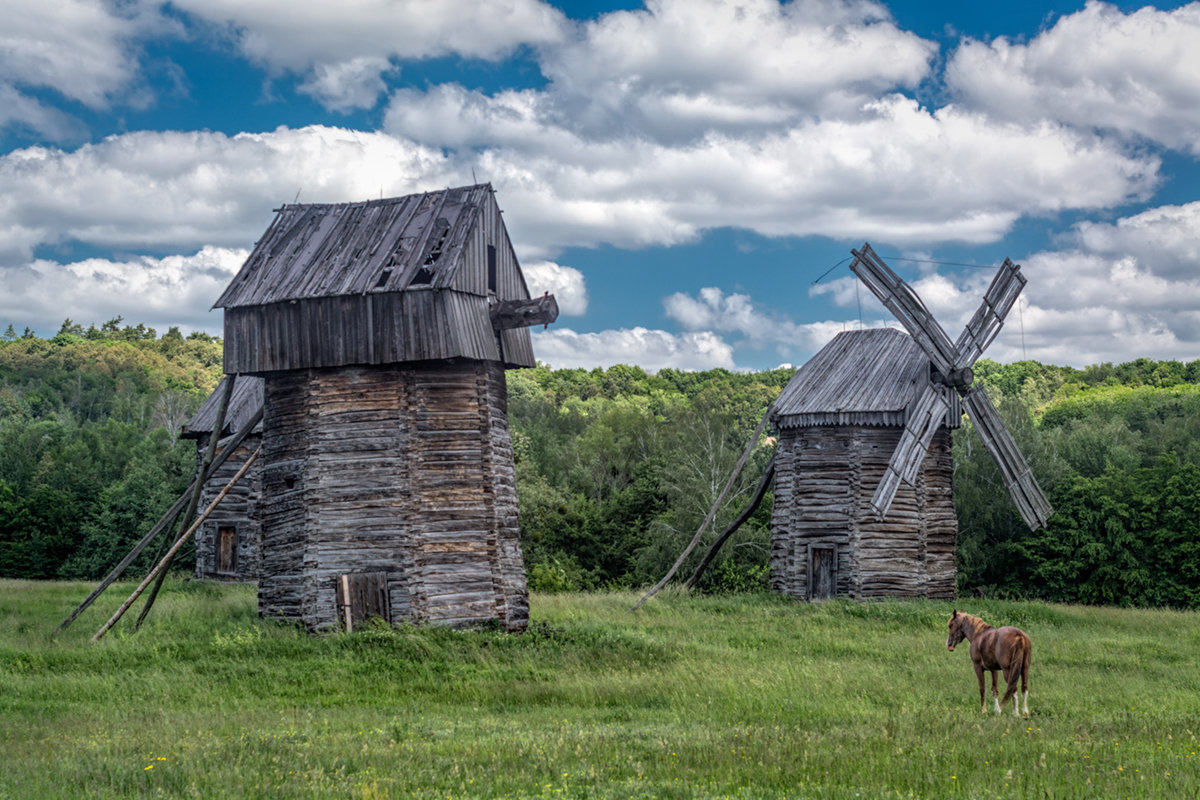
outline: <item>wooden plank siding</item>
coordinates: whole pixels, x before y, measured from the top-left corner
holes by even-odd
[[[248,582],[257,580],[260,568],[260,536],[259,507],[262,461],[258,459],[195,532],[196,562],[194,573],[197,578]],[[221,491],[260,444],[261,436],[254,433],[245,439],[204,485],[198,508],[206,508]],[[231,572],[220,569],[220,546],[219,529],[232,526],[236,531],[237,543],[234,561],[237,567]],[[199,467],[207,441],[206,436],[198,442],[197,466]]]
[[[809,599],[808,562],[809,545],[833,545],[837,551],[836,595],[861,599],[892,596],[907,597],[954,598],[956,579],[954,556],[957,528],[952,492],[952,466],[949,429],[938,429],[913,487],[902,484],[886,517],[876,519],[868,501],[884,471],[902,431],[895,427],[845,426],[782,428],[777,446],[775,500],[772,516],[771,586],[775,591],[797,599]]]
[[[386,572],[391,620],[455,625],[497,620],[510,629],[524,628],[528,618],[527,590],[520,552],[514,465],[506,415],[504,372],[499,363],[463,362],[300,370],[266,376],[264,453],[274,471],[265,482],[262,510],[264,571],[260,584],[261,612],[295,621],[317,631],[337,625],[336,579],[343,574]]]

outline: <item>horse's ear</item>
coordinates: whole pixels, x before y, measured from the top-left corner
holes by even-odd
[[[953,610],[951,619],[953,619],[958,616],[958,612],[955,608],[955,610]]]

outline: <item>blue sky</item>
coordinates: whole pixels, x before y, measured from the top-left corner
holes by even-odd
[[[52,335],[67,316],[86,325],[121,315],[128,321],[220,332],[220,313],[208,310],[282,202],[346,202],[490,180],[532,287],[556,292],[563,314],[534,340],[539,358],[556,366],[604,366],[765,368],[802,362],[840,329],[891,322],[842,264],[851,247],[868,240],[916,288],[953,337],[974,310],[995,265],[1008,256],[1022,264],[1030,283],[988,357],[1079,365],[1140,357],[1200,359],[1200,4],[1165,4],[670,0],[627,2],[310,0],[0,0],[0,323]]]

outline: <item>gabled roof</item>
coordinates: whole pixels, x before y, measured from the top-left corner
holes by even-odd
[[[276,219],[257,244],[240,271],[213,307],[230,308],[304,299],[403,291],[412,288],[447,288],[451,285],[460,262],[464,245],[485,203],[494,203],[490,183],[398,197],[345,204],[291,204],[278,209]]]
[[[238,432],[262,407],[264,399],[262,378],[251,376],[238,376],[226,410],[224,429],[222,435]],[[214,391],[204,402],[193,417],[183,427],[180,438],[199,438],[211,433],[216,423],[216,415],[225,384],[229,377],[224,377]],[[261,432],[262,426],[261,420],[255,428],[255,432]]]
[[[798,369],[775,403],[771,418],[778,428],[836,425],[904,426],[908,407],[930,382],[930,361],[908,334],[890,327],[842,332]],[[951,407],[947,417],[947,426],[958,427],[961,419],[961,409],[956,392],[947,390],[943,393]]]

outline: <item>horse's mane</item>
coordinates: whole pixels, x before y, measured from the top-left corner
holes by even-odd
[[[967,627],[971,630],[973,634],[977,633],[993,626],[988,623],[979,617],[962,611],[956,611],[957,616],[965,618]]]

